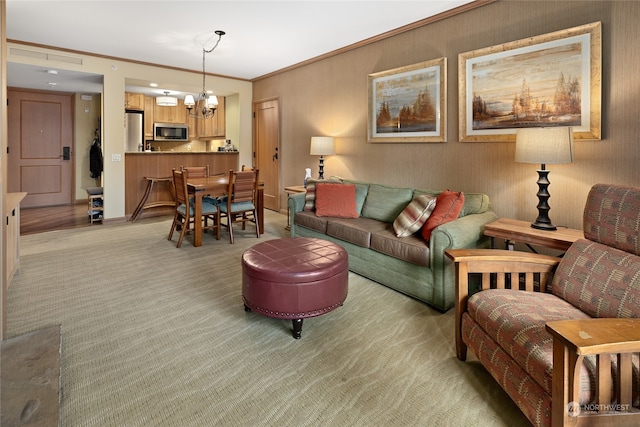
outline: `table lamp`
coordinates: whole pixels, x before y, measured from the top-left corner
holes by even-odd
[[[531,163],[541,163],[541,168],[537,172],[539,176],[537,182],[539,188],[537,194],[539,202],[537,206],[538,214],[537,220],[530,225],[534,228],[544,230],[556,230],[548,215],[550,208],[548,202],[550,195],[548,191],[549,183],[548,176],[549,172],[546,168],[545,164],[561,164],[572,163],[574,155],[574,147],[573,132],[571,127],[551,127],[549,128],[526,128],[518,129],[516,135],[516,141],[515,158],[516,162]]]
[[[323,155],[335,155],[335,149],[334,138],[332,137],[315,136],[311,138],[310,151],[310,155],[320,155],[319,164],[319,179],[324,179],[324,169],[323,161],[324,163]]]

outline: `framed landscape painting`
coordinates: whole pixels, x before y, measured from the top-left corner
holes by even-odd
[[[459,140],[465,142],[488,141],[514,141],[517,128],[567,126],[573,127],[574,139],[601,139],[601,22],[573,28],[461,54],[458,58],[459,78]]]
[[[367,142],[374,143],[405,143],[446,142],[446,58],[440,58],[373,74],[368,75],[369,93]]]

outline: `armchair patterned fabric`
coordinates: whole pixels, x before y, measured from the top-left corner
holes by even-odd
[[[590,190],[584,212],[583,227],[585,238],[575,242],[562,258],[520,252],[495,250],[452,250],[447,253],[456,263],[456,347],[459,360],[465,360],[467,346],[535,426],[588,425],[640,425],[640,378],[638,358],[640,341],[640,188],[598,184]],[[482,275],[482,290],[469,296],[469,272]],[[602,338],[597,337],[611,318],[626,320],[619,323],[619,328]],[[575,330],[575,336],[563,336],[558,330]]]

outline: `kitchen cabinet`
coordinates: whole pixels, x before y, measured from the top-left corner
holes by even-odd
[[[178,100],[178,105],[174,107],[166,106],[158,106],[156,103],[154,106],[154,122],[163,123],[176,123],[183,124],[187,123],[187,115],[183,100]]]
[[[144,94],[140,93],[135,93],[125,92],[125,110],[132,110],[143,111],[145,106]]]
[[[153,128],[154,120],[155,120],[154,115],[155,97],[144,96],[144,134],[145,140],[153,140],[154,136],[153,132],[154,132]]]
[[[224,138],[226,133],[225,120],[225,98],[221,96],[217,96],[218,101],[218,105],[213,118],[207,119],[198,119],[197,124],[198,138]]]

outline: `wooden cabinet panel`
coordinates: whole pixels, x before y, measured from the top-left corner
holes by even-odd
[[[145,96],[144,103],[145,106],[144,111],[144,132],[145,140],[153,140],[154,135],[153,134],[154,113],[155,99],[154,97],[149,97]]]
[[[198,119],[197,124],[198,138],[217,138],[219,137],[224,138],[226,133],[225,122],[225,98],[218,95],[218,105],[214,117],[210,119]]]
[[[5,197],[4,212],[6,218],[4,226],[5,239],[6,243],[6,253],[5,257],[6,261],[5,282],[7,288],[11,280],[19,268],[20,260],[20,204],[27,194],[26,192],[20,192],[18,193],[7,193]]]
[[[186,108],[182,100],[178,100],[178,105],[174,107],[164,106],[159,106],[156,104],[154,104],[154,121],[160,123],[178,123],[183,124],[187,123],[187,119]]]
[[[125,110],[134,110],[143,111],[145,106],[145,96],[141,93],[135,93],[125,92]]]

